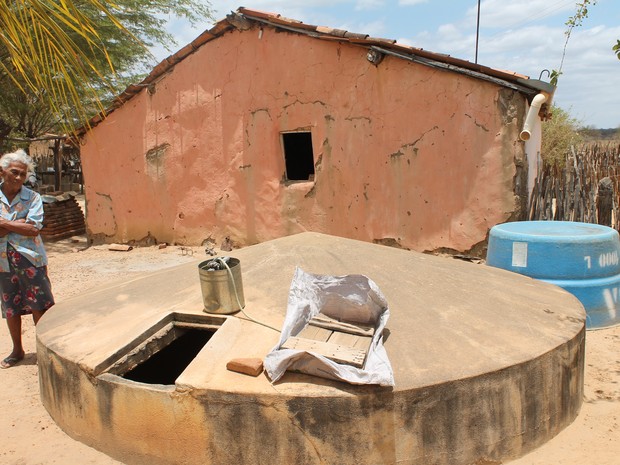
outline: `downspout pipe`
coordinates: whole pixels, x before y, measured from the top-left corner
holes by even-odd
[[[531,135],[531,131],[535,124],[540,110],[542,105],[547,101],[548,97],[545,93],[541,92],[534,97],[529,108],[528,112],[523,128],[519,136],[521,140],[526,141],[530,139]]]

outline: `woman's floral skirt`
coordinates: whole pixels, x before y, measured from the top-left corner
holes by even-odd
[[[8,244],[7,250],[10,272],[0,273],[1,309],[3,318],[31,314],[33,310],[44,312],[55,304],[51,288],[51,283],[47,274],[47,266],[37,267],[33,266],[29,260]]]

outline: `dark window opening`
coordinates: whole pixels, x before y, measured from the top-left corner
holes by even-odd
[[[310,132],[290,132],[286,133],[282,133],[285,161],[286,175],[286,179],[293,181],[313,180],[315,174],[312,141]]]
[[[216,331],[197,329],[188,329],[184,328],[176,331],[182,333],[169,344],[160,350],[145,361],[123,375],[122,377],[129,380],[145,383],[152,384],[172,385],[189,364],[206,344],[214,333]]]

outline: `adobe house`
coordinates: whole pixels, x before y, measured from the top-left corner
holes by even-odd
[[[240,8],[175,54],[158,64],[142,83],[128,87],[116,100],[105,119],[97,117],[83,137],[81,148],[87,210],[87,226],[90,237],[97,242],[153,241],[197,245],[208,239],[220,241],[227,236],[238,245],[247,245],[304,231],[313,231],[422,251],[445,249],[475,253],[485,244],[488,231],[495,224],[524,218],[540,144],[540,113],[542,117],[555,88],[540,81],[366,35],[301,23],[275,14]]]

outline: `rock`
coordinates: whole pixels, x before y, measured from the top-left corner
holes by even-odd
[[[232,251],[233,247],[233,244],[230,238],[230,237],[227,236],[223,241],[220,247],[221,250],[224,251]]]
[[[121,244],[111,244],[108,246],[108,250],[113,251],[129,251],[133,249],[133,247],[129,245]]]

